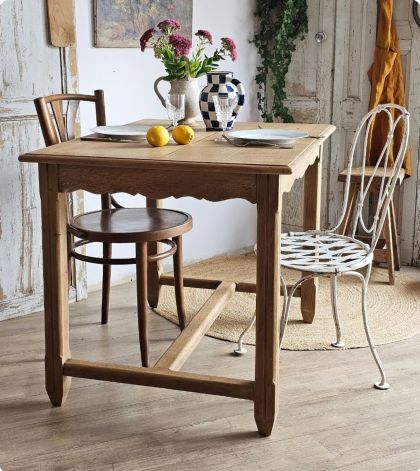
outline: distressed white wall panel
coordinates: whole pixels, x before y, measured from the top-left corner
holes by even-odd
[[[75,86],[75,63],[74,50],[65,53],[56,48],[48,46],[45,4],[44,0],[9,0],[0,6],[0,224],[0,320],[26,314],[42,308],[42,262],[40,204],[38,188],[38,166],[18,163],[19,154],[44,146],[33,102],[33,98],[52,93],[60,93],[67,80],[71,87]]]
[[[0,72],[0,81],[1,99],[22,99],[26,100],[34,96],[39,96],[61,88],[61,77],[57,72],[60,67],[59,49],[47,46],[47,30],[44,0],[33,0],[27,1],[9,0],[0,6],[0,49],[1,53]]]
[[[0,173],[1,229],[0,258],[1,262],[0,267],[0,320],[20,314],[26,314],[37,308],[41,308],[42,292],[42,274],[40,204],[38,193],[38,180],[37,167],[33,165],[21,164],[16,159],[21,152],[41,146],[42,141],[36,120],[30,121],[14,121],[0,122],[0,138],[1,146]]]

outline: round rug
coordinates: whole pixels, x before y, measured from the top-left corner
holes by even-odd
[[[385,344],[409,338],[420,332],[420,277],[413,278],[407,271],[397,272],[395,286],[388,285],[388,274],[386,269],[377,268],[373,270],[368,293],[368,309],[369,323],[375,344]],[[313,324],[303,324],[300,309],[300,298],[293,298],[287,331],[283,348],[291,350],[322,350],[333,349],[330,342],[335,340],[335,329],[330,300],[329,279],[320,278],[316,315]],[[363,327],[361,308],[361,284],[355,277],[338,277],[338,305],[344,340],[347,348],[367,347],[367,342]],[[210,279],[255,282],[256,262],[255,254],[232,257],[217,257],[185,268],[185,276],[200,277]],[[236,342],[240,334],[252,318],[255,308],[255,294],[235,293],[221,314],[207,333],[210,337]],[[214,291],[194,288],[185,288],[185,300],[187,320],[191,319]],[[154,311],[172,322],[177,323],[174,287],[163,286],[158,308]],[[288,284],[298,279],[299,273],[288,270],[282,270]],[[255,346],[255,329],[251,329],[244,342]]]

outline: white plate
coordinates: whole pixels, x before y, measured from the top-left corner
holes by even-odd
[[[309,134],[299,131],[283,129],[253,129],[251,130],[232,131],[227,134],[229,138],[238,139],[246,141],[253,141],[266,142],[278,144],[289,145],[293,144],[295,140],[307,137]]]
[[[114,137],[126,137],[145,138],[148,130],[149,126],[130,124],[131,125],[111,126],[99,126],[91,129],[91,131],[102,135]]]

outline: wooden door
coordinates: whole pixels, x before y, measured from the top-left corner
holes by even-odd
[[[75,49],[64,50],[47,45],[46,2],[43,0],[32,0],[23,2],[19,0],[8,0],[0,5],[0,224],[0,320],[30,313],[42,307],[42,270],[40,204],[38,193],[38,174],[36,166],[21,164],[17,161],[19,154],[44,145],[33,103],[34,97],[76,89]]]
[[[376,39],[377,6],[376,1],[368,0],[337,0],[336,5],[337,12],[335,30],[334,81],[332,97],[332,121],[337,127],[336,133],[332,136],[328,170],[328,190],[326,194],[326,223],[330,226],[335,224],[343,208],[343,184],[337,182],[338,174],[346,167],[350,148],[357,126],[362,118],[368,111],[371,87],[367,74],[373,60]]]
[[[308,122],[331,123],[331,102],[333,83],[334,44],[335,28],[335,0],[315,0],[308,2],[308,32],[304,40],[298,43],[288,74],[287,87],[287,94],[289,98],[287,103],[296,122]],[[292,191],[284,196],[283,211],[283,230],[301,230],[303,218],[302,208],[303,180],[295,182]],[[328,171],[330,147],[331,143],[327,142],[324,150],[323,175],[324,182]],[[325,33],[325,39],[317,42],[316,33]],[[322,191],[326,192],[327,187],[324,183]],[[321,221],[325,220],[324,213]],[[323,205],[323,213],[326,206]]]
[[[420,265],[420,188],[419,135],[420,125],[419,121],[420,109],[420,27],[415,23],[412,12],[412,1],[406,0],[394,0],[394,17],[399,37],[402,59],[402,64],[405,76],[405,85],[408,107],[411,115],[410,138],[412,165],[413,174],[410,178],[405,180],[399,203],[400,212],[399,216],[401,239],[402,258],[403,262]]]

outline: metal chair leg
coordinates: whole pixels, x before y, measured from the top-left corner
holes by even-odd
[[[336,337],[337,337],[335,342],[331,343],[332,346],[339,349],[346,347],[342,339],[342,333],[339,316],[338,312],[337,301],[337,276],[330,276],[330,282],[331,300],[334,319],[336,331]]]
[[[279,350],[281,350],[285,336],[290,310],[290,306],[293,295],[296,290],[303,282],[307,280],[315,277],[315,275],[311,274],[297,281],[288,293],[287,288],[283,278],[281,276],[282,285],[284,290],[285,296],[283,307],[283,311],[280,326],[280,331]]]
[[[305,281],[315,277],[312,274],[301,279],[295,283],[289,293],[287,293],[287,287],[285,291],[286,295],[284,299],[283,310],[280,323],[280,331],[279,350],[281,350],[286,332],[287,326],[287,322],[289,319],[290,309],[290,305],[293,299],[293,295],[298,287]]]
[[[293,296],[290,296],[286,299],[285,299],[282,317],[281,322],[280,336],[279,345],[279,352],[282,348],[283,342],[284,340],[287,327],[287,324],[290,311],[290,304],[292,297]]]
[[[283,277],[284,276],[280,276],[280,280],[282,289],[283,297],[284,298],[283,303],[282,315],[280,323],[280,330],[279,351],[281,348],[282,343],[282,339],[284,336],[284,332],[286,327],[288,315],[288,312],[286,316],[286,309],[288,308],[289,296],[286,283]]]
[[[247,351],[247,349],[243,346],[243,342],[245,337],[254,325],[256,321],[256,311],[255,311],[251,321],[250,323],[246,328],[241,334],[238,340],[238,343],[237,348],[235,348],[233,353],[238,356],[244,355]]]
[[[384,368],[371,337],[370,329],[369,329],[367,317],[367,292],[371,269],[371,265],[364,279],[362,275],[363,282],[362,289],[362,308],[363,322],[366,335],[370,349],[381,376],[381,381],[374,384],[374,388],[381,390],[386,390],[390,388],[390,384],[386,382],[386,378]]]
[[[243,342],[245,337],[255,324],[256,320],[256,311],[255,311],[250,323],[239,336],[237,348],[233,351],[234,355],[240,356],[246,353],[247,349],[243,346]],[[257,244],[254,244],[254,252],[256,256],[257,254]]]
[[[255,324],[256,320],[256,313],[255,311],[250,323],[241,334],[238,340],[238,344],[233,353],[238,356],[245,354],[247,350],[243,345],[245,337]],[[283,328],[283,320],[285,308],[287,301],[288,296],[287,293],[287,286],[283,277],[280,275],[280,280],[284,299],[282,321],[281,320],[280,334]]]

